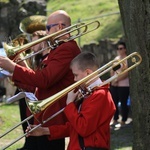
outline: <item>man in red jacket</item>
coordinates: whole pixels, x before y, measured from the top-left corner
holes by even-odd
[[[11,73],[12,73],[12,79],[15,84],[19,87],[26,90],[33,92],[35,91],[33,89],[37,89],[35,90],[36,97],[40,100],[42,100],[55,94],[67,87],[71,84],[73,83],[73,75],[70,68],[69,68],[71,60],[80,53],[80,50],[77,44],[74,40],[71,40],[71,41],[64,43],[61,44],[57,47],[51,50],[48,56],[42,61],[42,65],[39,69],[35,71],[31,69],[23,67],[17,64],[6,57],[0,57],[0,66]],[[71,20],[69,16],[65,11],[61,10],[60,10],[53,13],[48,17],[47,24],[47,33],[50,34],[54,33],[63,29],[71,25]],[[64,150],[65,144],[65,143],[64,139],[60,139],[51,141],[48,140],[47,136],[42,136],[40,137],[35,137],[35,141],[33,141],[33,147],[30,147],[27,149],[32,150],[46,150],[50,148],[53,150]],[[36,118],[40,121],[47,119],[48,117],[57,112],[62,108],[66,106],[66,98],[64,97],[55,103],[43,112],[37,115]],[[62,113],[56,117],[45,124],[43,125],[46,126],[64,124],[65,124],[66,120],[64,113]],[[67,34],[60,38],[61,39],[65,39],[71,35]],[[35,118],[35,120],[34,124],[39,124],[39,123]]]
[[[112,99],[111,95],[109,91],[108,85],[101,87],[100,86],[102,82],[99,77],[98,77],[91,81],[87,85],[83,83],[81,86],[82,91],[85,91],[85,93],[82,104],[81,103],[78,107],[75,102],[77,96],[81,93],[72,91],[68,93],[68,96],[66,102],[67,106],[66,106],[64,111],[68,121],[65,125],[57,125],[46,127],[40,127],[27,135],[30,136],[36,136],[47,135],[50,140],[56,139],[69,136],[70,137],[70,141],[68,146],[68,150],[110,150],[110,122],[114,114],[115,110],[115,106]],[[83,52],[74,58],[71,64],[71,68],[74,75],[74,81],[78,81],[97,70],[99,65],[98,64],[96,58],[92,53],[87,52]],[[91,89],[92,93],[87,94],[88,90],[86,89]],[[27,128],[27,132],[31,129]],[[31,128],[35,126],[31,125]]]

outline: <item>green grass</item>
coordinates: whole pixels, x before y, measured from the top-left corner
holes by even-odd
[[[0,103],[0,136],[1,135],[7,131],[15,125],[19,123],[20,123],[20,118],[19,109],[18,105],[15,104],[11,105],[1,105],[3,103]],[[20,126],[17,128],[12,132],[3,137],[0,141],[0,149],[5,146],[12,142],[15,139],[21,136],[23,133],[21,126]],[[15,144],[9,148],[7,149],[10,150],[15,150],[17,148],[22,147],[24,140],[24,138],[22,139]]]
[[[3,103],[0,103],[0,131],[0,135],[6,131],[10,128],[19,123],[20,121],[20,119],[19,108],[17,104],[7,105],[1,105]],[[132,125],[129,126],[124,128],[119,129],[115,129],[111,130],[111,150],[132,150]],[[23,128],[19,127],[10,134],[6,136],[1,139],[0,140],[0,150],[1,150],[1,148],[7,145],[12,141],[18,137],[20,137],[23,133],[22,134],[22,129]],[[10,150],[14,150],[23,146],[24,140],[25,139],[22,139],[15,144],[9,148],[7,149]]]
[[[100,21],[101,25],[100,28],[92,32],[85,35],[81,38],[81,46],[85,45],[83,44],[88,44],[94,41],[95,42],[99,41],[103,39],[111,39],[116,40],[120,38],[124,34],[123,31],[122,24],[119,12],[118,1],[116,0],[87,0],[77,0],[79,1],[73,0],[58,0],[52,1],[54,0],[48,0],[47,5],[47,16],[52,12],[57,10],[62,9],[68,12],[72,20],[72,24],[74,24],[78,22],[78,20],[80,20],[86,23],[96,20]],[[118,12],[118,14],[115,13]]]

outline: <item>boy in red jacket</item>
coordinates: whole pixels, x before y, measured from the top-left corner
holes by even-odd
[[[110,150],[110,122],[114,114],[115,110],[115,106],[112,99],[111,95],[107,86],[100,87],[101,81],[99,77],[91,81],[87,84],[89,85],[83,84],[80,86],[82,91],[88,92],[87,89],[94,89],[92,93],[84,96],[82,104],[78,105],[74,102],[80,93],[79,91],[75,92],[74,90],[68,93],[67,101],[66,102],[67,106],[66,106],[64,111],[68,121],[65,125],[57,125],[46,127],[40,127],[27,135],[30,136],[36,136],[47,135],[50,140],[66,137],[70,136],[70,141],[68,146],[68,150],[105,150]],[[95,56],[91,53],[87,52],[83,52],[77,56],[72,60],[71,64],[71,68],[74,75],[74,81],[78,81],[87,76],[98,69],[99,67],[98,63]],[[27,128],[27,132],[31,129]],[[31,125],[31,128],[35,126]]]

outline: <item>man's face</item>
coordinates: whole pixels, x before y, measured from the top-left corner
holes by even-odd
[[[59,29],[59,23],[55,21],[57,20],[54,19],[54,17],[50,17],[48,20],[46,28],[48,28],[46,30],[47,34],[52,34],[58,31]]]
[[[88,75],[86,70],[82,71],[84,70],[79,69],[78,64],[74,63],[71,67],[73,75],[74,75],[74,81],[76,81],[76,82],[80,80]]]

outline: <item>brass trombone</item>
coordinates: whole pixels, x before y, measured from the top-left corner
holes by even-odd
[[[98,21],[94,21],[86,24],[84,23],[78,23],[63,29],[57,32],[50,35],[48,35],[37,40],[29,43],[22,46],[14,47],[10,46],[5,43],[3,43],[3,46],[7,56],[8,58],[9,56],[10,60],[13,55],[13,60],[15,60],[15,57],[19,54],[27,50],[33,46],[40,43],[41,42],[47,40],[49,40],[49,46],[52,50],[53,49],[60,45],[61,43],[70,41],[71,40],[75,39],[79,37],[95,30],[99,28],[100,26],[100,22]],[[29,57],[28,55],[28,59],[29,58],[35,55],[33,54]],[[94,26],[93,25],[95,26],[90,29],[89,30],[90,26]],[[70,34],[70,36],[64,36],[67,35]]]
[[[96,78],[94,77],[101,77],[112,70],[112,69],[116,71],[117,70],[120,68],[119,66],[125,62],[126,61],[130,62],[128,68],[124,69],[123,71],[119,72],[113,76],[107,79],[103,82],[101,83],[100,87],[109,83],[116,79],[125,73],[128,72],[137,66],[142,62],[142,58],[138,52],[134,52],[132,53],[123,59],[117,62],[113,60],[109,62],[105,65],[101,67],[97,70],[91,74],[90,74],[84,78],[77,82],[71,85],[63,90],[52,96],[48,98],[41,101],[31,101],[30,99],[26,98],[26,101],[28,106],[30,110],[33,114],[29,117],[24,121],[23,122],[27,121],[29,119],[34,116],[34,114],[41,112],[47,108],[55,102],[66,95],[67,95],[67,93],[84,83],[86,84],[90,81],[94,79]],[[65,109],[63,108],[55,114],[51,116],[45,120],[41,120],[43,121],[38,125],[30,130],[29,133],[36,129],[37,128],[41,126],[47,122],[52,119],[59,114]],[[20,137],[2,149],[5,149],[9,147],[28,134],[28,133],[26,133]],[[11,129],[2,135],[0,137],[1,138],[7,134],[11,131],[15,129],[15,127],[12,129]],[[23,123],[19,123],[21,124],[16,125],[17,127]],[[90,90],[92,90],[91,88]]]

